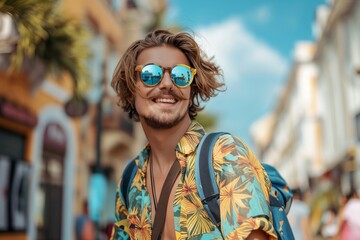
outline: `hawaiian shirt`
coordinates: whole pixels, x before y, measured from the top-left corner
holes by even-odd
[[[269,203],[270,182],[266,173],[259,161],[243,142],[238,138],[229,134],[223,135],[216,142],[213,151],[213,161],[216,180],[220,190],[220,200],[221,232],[207,214],[197,192],[195,177],[195,169],[196,149],[206,130],[198,123],[194,120],[186,133],[180,140],[176,147],[176,156],[181,166],[181,176],[176,191],[173,205],[175,233],[178,240],[187,239],[246,239],[252,230],[261,229],[269,235],[269,240],[277,239],[275,231],[271,221]],[[151,207],[150,197],[146,187],[146,175],[151,148],[148,144],[134,160],[138,166],[138,170],[135,175],[128,194],[128,209],[125,205],[125,201],[120,190],[121,179],[116,194],[116,200],[115,221],[112,234],[112,239],[151,239],[152,230]]]

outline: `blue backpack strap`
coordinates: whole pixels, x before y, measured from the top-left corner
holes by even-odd
[[[121,180],[120,190],[125,201],[125,205],[128,209],[128,203],[129,201],[128,196],[130,189],[131,183],[137,171],[137,164],[135,163],[135,159],[134,159],[128,163],[123,172],[122,181]]]
[[[211,133],[204,135],[197,149],[196,159],[195,166],[195,176],[196,184],[199,196],[203,204],[204,208],[215,225],[220,229],[221,219],[220,215],[219,196],[219,189],[215,180],[215,175],[212,158],[213,149],[216,142],[218,138],[222,135],[227,133],[221,132],[216,133]]]

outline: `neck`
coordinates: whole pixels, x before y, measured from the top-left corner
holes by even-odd
[[[149,142],[151,149],[151,156],[155,167],[160,169],[160,171],[168,171],[171,166],[176,159],[175,150],[177,144],[187,131],[191,123],[191,119],[188,117],[172,128],[164,129],[156,129],[152,128],[147,125],[142,121],[141,122],[146,136]]]

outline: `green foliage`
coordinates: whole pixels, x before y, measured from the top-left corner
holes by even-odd
[[[47,72],[58,75],[63,70],[69,71],[73,79],[75,88],[74,91],[76,95],[81,95],[86,89],[89,84],[85,62],[90,55],[86,45],[87,35],[86,31],[78,24],[68,19],[64,19],[61,15],[56,12],[56,5],[54,0],[0,0],[0,12],[7,13],[11,15],[16,25],[19,36],[16,49],[12,56],[10,70],[19,70],[25,58],[32,59],[38,58],[45,63]]]
[[[86,44],[87,38],[88,35],[82,27],[68,19],[62,19],[53,15],[50,19],[51,24],[44,26],[48,34],[48,37],[40,42],[36,50],[36,56],[37,56],[45,61],[50,72],[57,73],[64,69],[68,71],[72,75],[78,94],[84,92],[87,88],[89,83],[88,79],[89,79],[85,62],[90,55],[89,51]]]
[[[200,112],[196,118],[196,119],[206,130],[207,131],[211,131],[215,128],[217,123],[217,119],[215,115],[201,112],[201,114]]]
[[[13,56],[12,61],[11,67],[18,70],[21,66],[25,55],[26,56],[33,57],[35,52],[36,46],[41,40],[47,37],[47,31],[43,28],[45,17],[45,13],[49,10],[51,6],[50,1],[26,0],[2,0],[0,3],[0,11],[11,15],[16,24],[17,30],[19,34],[19,39],[17,45],[16,51]]]

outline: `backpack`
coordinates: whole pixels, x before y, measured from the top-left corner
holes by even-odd
[[[215,175],[212,160],[212,153],[215,143],[220,136],[229,133],[221,132],[217,132],[204,135],[197,149],[195,168],[195,176],[196,184],[199,196],[208,215],[215,225],[220,229],[221,221],[220,216],[219,196],[220,198],[219,190],[215,180]],[[270,210],[272,214],[273,225],[279,240],[295,240],[289,223],[287,218],[287,214],[290,209],[292,201],[292,193],[286,182],[274,167],[264,163],[261,163],[269,177],[272,184],[269,198],[270,200]],[[125,205],[128,206],[128,194],[130,190],[130,186],[135,174],[137,171],[137,166],[133,160],[125,168],[120,188],[125,201]]]
[[[202,138],[197,151],[195,167],[195,176],[197,189],[205,209],[215,225],[219,227],[221,223],[220,218],[219,195],[219,190],[215,180],[215,175],[212,160],[212,151],[217,140],[221,135],[228,134],[223,132],[218,132],[216,133],[211,133],[207,134]],[[272,185],[269,198],[270,200],[270,210],[272,214],[273,225],[277,233],[278,239],[295,240],[289,223],[287,218],[287,214],[290,209],[292,201],[292,193],[285,180],[281,176],[275,168],[265,163],[261,163],[269,177]]]

